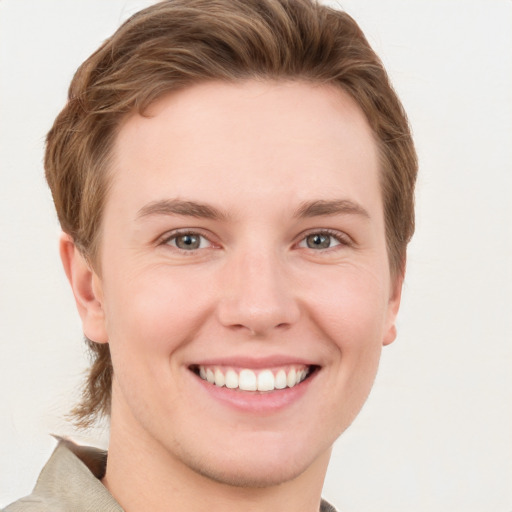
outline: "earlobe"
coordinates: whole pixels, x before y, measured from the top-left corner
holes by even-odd
[[[383,340],[383,346],[386,346],[390,344],[396,339],[397,333],[396,326],[394,322],[393,323],[393,324],[389,326],[389,327]]]
[[[104,343],[108,342],[103,305],[103,299],[101,281],[99,277],[91,267],[75,244],[71,236],[67,234],[63,233],[60,239],[60,254],[65,272],[72,289],[79,314],[81,318],[84,333],[87,338],[98,343]]]
[[[396,338],[397,334],[396,323],[396,319],[400,306],[403,283],[403,275],[396,277],[394,281],[391,294],[388,305],[387,323],[383,343],[384,346],[391,344]]]

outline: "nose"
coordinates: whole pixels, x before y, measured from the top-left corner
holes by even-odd
[[[229,265],[226,265],[221,293],[222,297],[217,306],[217,315],[221,324],[232,329],[244,331],[253,336],[265,336],[275,329],[286,329],[296,323],[300,315],[300,308],[293,291],[293,285],[286,269],[286,265],[276,255],[261,253],[257,254],[245,254],[233,258]]]

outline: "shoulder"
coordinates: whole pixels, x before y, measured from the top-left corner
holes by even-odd
[[[323,499],[322,499],[320,507],[320,512],[337,512],[337,510],[329,503]]]
[[[119,505],[100,481],[105,469],[106,459],[106,453],[95,448],[79,446],[60,438],[59,443],[40,474],[32,494],[13,503],[0,512],[123,512]]]
[[[0,511],[1,512],[58,512],[59,509],[57,509],[46,502],[41,500],[40,498],[29,495],[9,505],[5,508]]]

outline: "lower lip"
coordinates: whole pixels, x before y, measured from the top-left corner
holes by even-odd
[[[250,391],[244,391],[216,386],[202,379],[193,372],[192,375],[205,391],[213,398],[230,407],[249,413],[268,414],[277,412],[290,406],[297,401],[304,395],[319,372],[317,370],[303,381],[291,388],[266,392]]]

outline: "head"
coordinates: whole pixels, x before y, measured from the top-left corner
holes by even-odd
[[[345,13],[305,0],[173,0],[159,3],[134,15],[79,68],[69,89],[69,99],[48,135],[45,163],[46,173],[62,228],[98,275],[102,275],[101,256],[104,212],[116,180],[113,170],[113,150],[124,122],[135,114],[152,116],[151,109],[171,93],[210,83],[242,84],[248,81],[307,84],[340,90],[358,106],[371,130],[379,161],[379,183],[382,200],[387,257],[391,279],[401,281],[405,268],[406,248],[414,230],[413,192],[417,167],[416,157],[406,116],[381,63],[355,22]],[[96,416],[110,412],[113,368],[108,344],[90,339],[93,360],[82,400],[75,412],[80,424],[88,425]]]

